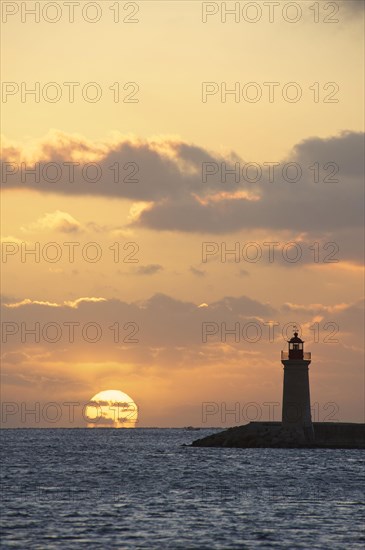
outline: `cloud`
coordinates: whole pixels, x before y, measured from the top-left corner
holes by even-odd
[[[14,148],[9,152],[5,147],[3,151],[4,170],[3,183],[5,188],[24,188],[36,191],[59,193],[69,195],[80,195],[116,197],[142,202],[161,200],[167,197],[179,197],[191,192],[199,192],[201,167],[198,156],[203,160],[212,161],[217,160],[204,149],[167,139],[145,141],[122,138],[111,143],[96,146],[93,152],[91,143],[81,138],[75,138],[59,132],[45,137],[38,145],[37,152],[25,163],[25,154],[20,147],[14,154]],[[24,161],[27,168],[37,168],[39,175],[38,181],[33,177],[28,177],[19,165]]]
[[[320,304],[313,304],[303,305],[299,304],[285,303],[282,307],[283,311],[289,311],[297,313],[305,313],[309,315],[315,315],[328,313],[332,314],[341,312],[349,308],[349,305],[345,303],[340,304],[336,304],[332,306],[328,306]],[[362,301],[355,305],[356,307],[361,304],[364,305]]]
[[[4,303],[4,307],[9,308],[19,308],[23,306],[32,305],[37,305],[51,307],[60,307],[60,305],[54,302],[33,300],[27,298],[18,302],[6,303]]]
[[[200,277],[204,277],[206,275],[206,271],[202,270],[199,269],[192,266],[190,268],[190,272],[194,274],[195,276]]]
[[[3,362],[12,364],[13,363],[15,364],[24,362],[31,358],[30,356],[25,353],[21,352],[10,352],[8,353],[4,353],[1,359],[2,359]]]
[[[215,313],[223,313],[228,311],[243,317],[255,316],[260,317],[267,317],[275,314],[275,309],[269,304],[265,304],[246,296],[234,297],[229,296],[222,299],[211,304],[210,307]]]
[[[22,240],[16,237],[11,236],[5,237],[6,236],[2,237],[1,238],[1,243],[13,242],[17,244],[19,244],[23,242]]]
[[[148,264],[150,265],[142,266],[138,266],[136,269],[136,273],[139,275],[152,275],[157,273],[163,269],[162,265],[156,264]]]
[[[52,231],[56,231],[64,233],[77,233],[81,231],[81,224],[72,216],[69,213],[58,210],[51,213],[47,213],[36,221],[28,225],[21,228],[24,232]]]
[[[3,343],[2,372],[3,390],[11,401],[30,401],[42,395],[49,400],[77,401],[90,398],[98,387],[122,387],[137,398],[145,392],[152,396],[151,410],[155,409],[155,400],[163,401],[164,391],[174,400],[174,387],[178,384],[185,389],[185,397],[191,394],[191,380],[194,375],[196,395],[191,397],[193,402],[210,401],[229,395],[252,401],[256,399],[269,400],[281,386],[280,349],[287,349],[284,326],[290,335],[294,323],[300,325],[307,350],[312,352],[311,367],[313,402],[337,401],[341,406],[350,407],[361,395],[363,367],[363,326],[364,304],[360,301],[352,303],[284,304],[276,310],[269,304],[243,296],[228,296],[211,303],[182,301],[163,294],[157,294],[148,299],[129,303],[120,300],[80,298],[71,303],[58,303],[56,307],[43,301],[17,300],[18,307],[3,307],[2,315]],[[202,338],[203,322],[218,330],[205,343]],[[250,342],[256,335],[253,325],[261,327],[261,336],[258,341]],[[90,342],[96,336],[95,325],[101,330],[98,341]],[[269,327],[278,322],[271,340]],[[40,338],[35,333],[38,322]],[[56,325],[62,330],[58,338]],[[8,322],[12,333],[7,335]],[[237,323],[240,337],[237,342]]]
[[[129,238],[133,236],[134,232],[131,228],[126,228],[112,225],[102,224],[92,221],[85,224],[85,230],[99,234],[109,234],[113,238]]]
[[[144,361],[150,362],[153,356],[157,357],[165,349],[175,349],[180,347],[186,351],[202,347],[201,337],[202,321],[232,324],[237,321],[247,319],[271,319],[276,311],[272,306],[244,296],[238,297],[226,297],[201,307],[201,303],[185,302],[163,294],[156,294],[148,299],[130,303],[115,299],[108,299],[93,297],[84,297],[61,303],[50,303],[40,300],[20,300],[2,305],[5,336],[4,352],[20,350],[26,354],[28,348],[43,346],[57,359],[81,349],[88,351],[94,360],[97,356],[102,361],[133,357],[144,349]],[[30,326],[33,330],[37,322],[39,335],[23,333]],[[70,342],[70,330],[74,335],[76,345]],[[90,341],[95,337],[97,341],[90,347]]]
[[[82,297],[72,301],[65,301],[64,304],[69,307],[73,308],[77,308],[84,304],[88,303],[92,303],[105,302],[106,300],[105,298],[101,297]]]
[[[276,183],[270,183],[267,179],[254,187],[260,199],[236,198],[221,194],[220,199],[209,197],[202,201],[201,196],[191,193],[177,201],[172,196],[156,202],[142,211],[138,221],[139,225],[159,230],[174,230],[190,232],[228,233],[246,228],[303,231],[330,231],[349,228],[362,227],[364,217],[362,201],[362,183],[364,171],[362,159],[364,144],[364,135],[360,133],[344,132],[338,136],[325,139],[311,138],[304,141],[294,147],[291,154],[282,164],[296,163],[302,171],[302,178],[296,183],[290,183],[279,175]],[[321,178],[331,177],[330,173],[338,171],[337,177],[332,177],[333,182],[314,181],[314,176],[310,169],[317,162],[322,171]],[[233,181],[232,187],[238,187]]]
[[[297,143],[275,169],[275,181],[270,183],[270,169],[263,164],[259,167],[262,173],[256,184],[242,176],[242,168],[248,163],[233,151],[225,155],[217,154],[195,145],[172,139],[149,140],[134,140],[122,138],[113,142],[94,146],[81,138],[59,134],[39,145],[37,159],[40,164],[40,172],[48,163],[58,162],[62,167],[60,180],[56,182],[42,181],[41,185],[32,179],[23,182],[19,170],[5,177],[4,187],[9,189],[22,187],[44,192],[117,198],[132,202],[130,216],[117,230],[124,231],[139,227],[153,230],[222,235],[243,230],[263,230],[271,232],[304,232],[309,235],[334,237],[327,240],[344,239],[357,258],[362,254],[361,240],[351,239],[354,231],[359,232],[364,223],[363,197],[363,161],[364,133],[346,131],[327,138],[312,137]],[[81,230],[79,222],[66,213],[56,211],[37,221],[38,225],[68,232]],[[92,159],[99,164],[102,180],[95,182],[85,181],[85,164]],[[222,183],[222,162],[231,170],[238,163],[240,171],[240,182],[231,177]],[[219,171],[203,180],[202,165],[207,162]],[[75,168],[73,182],[62,165],[75,160],[79,163]],[[22,158],[22,150],[12,150],[4,160],[15,159],[18,163]],[[112,166],[119,166],[120,181],[116,182]],[[290,181],[298,169],[300,177],[297,182]],[[300,169],[291,167],[286,173],[283,169],[293,162]],[[102,229],[94,225],[95,230]]]
[[[163,373],[165,369],[192,369],[212,364],[222,365],[247,362],[250,357],[266,362],[273,355],[273,348],[280,345],[284,350],[286,337],[295,323],[302,327],[304,338],[307,342],[313,340],[313,323],[319,323],[321,339],[333,333],[341,342],[337,345],[316,346],[317,361],[333,359],[347,361],[346,349],[356,354],[361,352],[364,302],[332,304],[283,304],[278,310],[269,304],[244,296],[227,296],[210,303],[195,303],[178,300],[164,294],[155,294],[149,299],[128,303],[118,299],[80,298],[74,301],[54,304],[43,301],[22,300],[2,306],[3,360],[8,375],[16,373],[18,366],[25,377],[29,378],[28,366],[38,371],[47,365],[54,372],[58,364],[72,365],[80,362],[80,356],[87,372],[89,363],[105,368],[107,364],[119,364],[123,372],[148,373],[157,366]],[[269,325],[277,322],[273,340],[269,338]],[[204,342],[202,330],[209,325],[210,336]],[[249,342],[251,338],[255,339],[257,330],[262,334],[257,342]],[[239,340],[234,336],[238,329]]]
[[[341,0],[341,8],[345,9],[345,10],[354,14],[355,15],[360,14],[358,13],[363,13],[365,9],[365,0]]]

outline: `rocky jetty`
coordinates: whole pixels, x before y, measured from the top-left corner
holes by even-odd
[[[351,423],[335,423],[318,422],[313,423],[313,430],[308,430],[298,427],[286,427],[280,422],[252,422],[248,424],[231,428],[194,441],[191,446],[198,447],[222,447],[245,448],[329,448],[352,449],[365,449],[365,424]]]

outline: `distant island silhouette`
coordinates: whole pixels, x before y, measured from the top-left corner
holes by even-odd
[[[311,415],[309,378],[309,365],[311,361],[311,353],[304,351],[304,343],[295,331],[293,336],[288,342],[288,352],[281,351],[281,361],[284,367],[282,422],[253,422],[225,430],[194,441],[191,446],[198,447],[277,448],[331,448],[356,449],[365,448],[365,423],[319,422],[312,422]]]

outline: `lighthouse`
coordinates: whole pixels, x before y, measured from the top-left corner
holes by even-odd
[[[304,342],[298,337],[298,332],[294,331],[294,335],[288,342],[288,351],[281,351],[281,361],[284,367],[283,399],[282,408],[282,425],[288,428],[298,428],[303,429],[307,437],[311,439],[313,436],[313,426],[311,416],[310,398],[309,377],[309,365],[311,362],[311,353],[304,351],[303,346]]]
[[[281,361],[284,367],[283,403],[282,410],[282,422],[272,421],[252,421],[247,424],[230,428],[221,432],[209,435],[192,443],[196,447],[230,447],[242,449],[247,448],[304,448],[365,449],[365,424],[337,422],[312,422],[311,415],[309,377],[309,366],[311,362],[311,353],[304,351],[304,344],[295,328],[293,337],[288,341],[288,351],[281,351]]]

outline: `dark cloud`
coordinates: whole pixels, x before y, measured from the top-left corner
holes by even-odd
[[[210,307],[215,314],[224,315],[228,312],[231,312],[235,315],[246,317],[254,316],[261,317],[269,317],[275,314],[275,309],[269,304],[264,304],[258,301],[245,296],[239,297],[226,297],[221,300],[212,303]]]
[[[96,152],[99,160],[92,159],[99,169],[91,167],[85,169],[90,160],[80,161],[79,155],[93,153],[80,141],[75,142],[72,137],[62,136],[40,147],[38,160],[39,182],[32,176],[27,175],[20,169],[20,163],[24,161],[20,152],[4,148],[3,153],[4,170],[10,171],[14,167],[15,174],[2,173],[2,181],[4,188],[25,188],[43,192],[51,192],[69,195],[82,195],[116,197],[138,201],[158,201],[169,197],[177,199],[191,193],[200,193],[202,189],[200,178],[202,162],[218,160],[202,148],[171,141],[160,143],[123,141]],[[27,162],[26,167],[34,170],[34,164]],[[70,168],[64,163],[77,163]],[[57,168],[52,167],[50,163],[57,163]],[[53,177],[58,180],[52,182]],[[13,163],[11,168],[9,163]],[[90,181],[95,178],[95,182]]]
[[[229,170],[238,162],[241,169],[247,163],[233,152],[225,157],[214,155],[200,147],[176,141],[167,141],[158,143],[126,141],[106,148],[100,154],[103,180],[94,184],[82,180],[80,169],[75,170],[75,183],[66,182],[64,170],[62,179],[56,183],[43,182],[35,184],[32,179],[22,184],[19,174],[8,176],[3,186],[8,188],[29,187],[36,190],[74,195],[100,195],[147,203],[139,215],[126,225],[138,226],[160,231],[176,231],[196,233],[226,234],[244,229],[276,231],[292,231],[320,234],[340,233],[362,227],[364,222],[363,193],[364,166],[363,161],[364,133],[346,131],[334,137],[325,138],[311,137],[297,144],[275,170],[275,182],[269,182],[269,169],[262,164],[262,177],[255,184],[242,177],[238,183],[231,177],[222,183],[221,171],[204,182],[202,176],[202,163],[209,162],[219,167],[224,162]],[[61,141],[45,146],[41,153],[42,162],[69,162],[76,153],[84,150],[82,143],[69,141],[64,136]],[[133,162],[139,169],[136,182],[114,182],[110,168],[117,163],[122,168]],[[283,174],[283,166],[294,162],[302,172],[298,182],[289,182]],[[315,166],[319,167],[319,182],[315,180]],[[7,159],[13,159],[17,156],[11,150]],[[289,179],[294,177],[289,169]]]
[[[192,266],[190,268],[190,272],[194,274],[195,276],[200,277],[204,277],[206,274],[207,273],[203,270],[198,269]]]
[[[341,8],[346,9],[344,10],[357,14],[365,11],[365,0],[341,0]]]
[[[357,319],[359,312],[364,311],[365,302],[364,298],[348,305],[344,304],[339,306],[330,306],[322,304],[308,305],[287,303],[283,305],[281,309],[284,311],[289,311],[297,313],[304,313],[309,316],[313,316],[326,313],[335,311],[337,309],[339,315],[342,317],[350,311],[350,317],[348,318],[353,318],[353,313],[357,311]]]
[[[195,195],[190,195],[179,201],[169,198],[151,205],[141,213],[137,224],[159,230],[176,230],[189,232],[230,233],[244,228],[304,231],[330,231],[363,226],[364,216],[363,199],[363,164],[364,134],[345,132],[339,136],[327,139],[311,138],[295,146],[291,156],[282,164],[296,163],[302,171],[302,178],[296,183],[289,183],[279,176],[279,181],[272,183],[264,180],[259,188],[256,184],[255,189],[259,196],[258,200],[249,200],[248,198],[224,197],[220,200],[202,200]],[[311,168],[316,162],[322,169],[320,182],[316,183]],[[331,174],[332,170],[337,171],[338,165],[338,174],[332,176],[337,182],[324,182],[323,179]],[[327,163],[332,163],[324,172],[323,168]],[[221,191],[226,187],[221,183]]]
[[[362,159],[364,147],[364,133],[345,131],[339,135],[324,139],[317,137],[312,137],[301,142],[293,148],[293,158],[305,166],[310,166],[314,159],[323,166],[329,162],[336,163],[339,167],[339,173],[337,177],[341,179],[344,177],[363,177],[364,173],[364,164]]]
[[[152,275],[157,273],[161,271],[163,268],[161,265],[157,264],[148,264],[150,265],[142,266],[138,266],[136,269],[136,273],[139,275]]]
[[[134,348],[138,349],[136,360],[142,349],[186,347],[201,345],[201,326],[204,321],[232,323],[232,319],[270,318],[275,315],[275,310],[272,306],[244,296],[238,297],[226,297],[201,308],[198,304],[178,300],[164,294],[157,294],[146,300],[129,303],[114,299],[104,300],[81,299],[59,305],[27,300],[13,304],[14,308],[3,305],[2,312],[3,323],[2,327],[6,334],[3,352],[7,354],[21,351],[24,354],[28,354],[28,346],[34,350],[38,343],[43,344],[58,355],[60,359],[76,348],[92,349],[92,358],[102,358],[106,347],[108,358],[115,360],[122,358]],[[34,334],[25,335],[25,329],[34,329],[36,322],[40,325],[38,342]],[[101,336],[93,345],[87,340],[96,337],[97,333],[92,324],[98,324]],[[149,362],[151,357],[145,350],[139,359]],[[73,327],[75,344],[71,343],[69,337],[71,324]],[[118,342],[115,341],[115,329],[109,328],[118,322]],[[90,328],[86,334],[86,340],[82,335],[82,329],[89,323]],[[15,330],[14,336],[9,334]],[[52,323],[58,326],[53,328]]]

